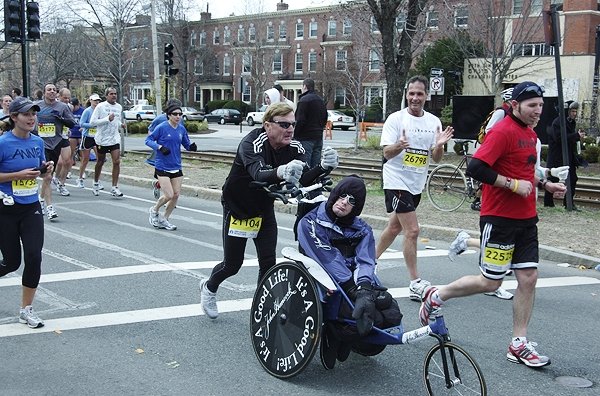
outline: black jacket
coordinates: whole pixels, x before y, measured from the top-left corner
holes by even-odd
[[[548,146],[547,167],[549,168],[563,166],[562,143],[559,118],[557,117],[552,123],[551,127],[548,130]],[[576,121],[566,117],[566,134],[568,150],[568,166],[577,166],[575,157],[577,148],[577,143],[580,139],[580,136],[576,128]]]
[[[323,99],[314,92],[316,91],[308,91],[300,95],[295,115],[296,117],[296,125],[294,135],[294,139],[301,141],[306,140],[322,140],[324,127],[327,121],[327,110]]]

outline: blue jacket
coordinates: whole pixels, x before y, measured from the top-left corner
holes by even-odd
[[[371,227],[359,217],[355,217],[351,226],[341,228],[330,219],[325,210],[326,202],[322,202],[319,206],[308,213],[301,219],[298,225],[298,241],[306,255],[320,263],[334,278],[339,283],[343,283],[349,280],[353,274],[352,269],[354,269],[354,279],[356,284],[367,281],[374,285],[374,272],[376,263],[375,256],[375,241]],[[339,249],[333,246],[335,241],[350,238],[358,242],[355,248],[355,256],[346,258]]]
[[[151,134],[146,137],[145,144],[155,150],[160,146],[166,146],[170,151],[169,155],[165,155],[158,151],[156,156],[155,163],[156,169],[163,171],[176,171],[182,169],[181,152],[181,146],[183,145],[187,151],[189,149],[191,142],[188,136],[187,131],[183,125],[179,123],[175,129],[167,121],[158,125]]]

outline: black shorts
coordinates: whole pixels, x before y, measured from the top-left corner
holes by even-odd
[[[66,147],[70,147],[70,145],[68,139],[63,139],[52,149],[47,149],[46,147],[45,152],[46,162],[51,161],[53,161],[55,165],[58,163],[60,156],[62,148]]]
[[[520,269],[537,268],[539,260],[539,253],[537,225],[519,226],[501,226],[481,221],[480,223],[481,235],[481,241],[480,245],[481,249],[479,262],[480,270],[484,277],[495,280],[502,280],[509,269],[519,270]]]
[[[389,190],[384,190],[385,198],[385,202],[387,213],[403,213],[414,212],[418,206],[420,202],[421,198],[421,194],[414,195],[407,191],[403,190]]]
[[[111,152],[115,150],[120,150],[120,144],[116,144],[108,146],[103,146],[97,145],[97,149],[98,153],[102,154],[106,154]]]
[[[156,169],[155,170],[154,177],[157,178],[160,176],[161,177],[167,177],[171,179],[179,177],[183,177],[182,169],[176,172],[169,172]]]
[[[80,143],[79,149],[85,150],[89,150],[97,146],[94,138],[92,137],[87,136],[83,138],[82,139]]]

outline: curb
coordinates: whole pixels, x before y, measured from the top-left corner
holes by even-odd
[[[539,255],[541,259],[567,263],[575,267],[583,266],[590,269],[600,265],[600,258],[590,256],[551,246],[539,244]],[[446,241],[452,241],[460,229],[434,225],[420,224],[420,237]],[[181,191],[182,195],[192,196],[204,199],[216,200],[220,200],[221,196],[221,190],[186,185],[184,184]],[[367,221],[373,228],[382,230],[387,225],[388,217],[364,214],[360,216]],[[120,180],[127,184],[144,187],[149,187],[154,179],[120,175]],[[277,201],[275,203],[275,210],[282,213],[295,214],[295,205],[286,205]],[[481,232],[473,230],[464,230],[474,237],[478,237]],[[110,172],[105,174],[110,177]]]

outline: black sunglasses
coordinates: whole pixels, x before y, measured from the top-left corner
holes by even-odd
[[[288,129],[290,126],[295,128],[296,124],[296,122],[278,121],[272,121],[270,122],[278,124],[281,128],[286,129]]]
[[[339,199],[345,200],[346,202],[352,206],[355,206],[356,202],[356,200],[353,195],[349,194],[343,194],[341,195],[340,195]]]
[[[544,89],[536,85],[532,85],[532,86],[527,87],[520,92],[514,100],[518,100],[524,93],[532,92],[536,94],[539,97],[543,97],[544,91]]]
[[[181,112],[173,112],[171,113],[170,114],[170,115],[177,116],[181,116],[184,114]]]

